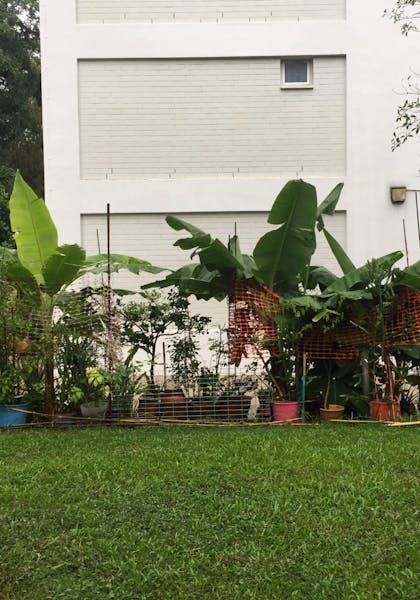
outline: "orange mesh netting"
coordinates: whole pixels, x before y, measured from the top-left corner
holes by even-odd
[[[385,318],[385,337],[388,346],[416,345],[420,344],[420,291],[413,291],[405,287],[398,290],[398,302],[396,310]]]
[[[383,342],[377,336],[375,330],[375,322],[377,318],[376,310],[373,306],[369,316],[362,319],[353,319],[353,324],[348,321],[325,333],[319,328],[313,329],[304,335],[297,345],[300,352],[306,352],[311,358],[328,359],[351,359],[359,356],[363,348]],[[394,310],[384,316],[384,336],[385,346],[389,348],[406,345],[415,345],[420,344],[420,292],[414,292],[407,288],[402,288],[398,291],[396,304]]]
[[[232,290],[229,296],[229,321],[228,334],[230,359],[232,363],[238,366],[242,358],[258,358],[267,354],[267,341],[276,339],[277,331],[274,316],[280,311],[279,299],[278,295],[266,287],[253,280],[235,280],[232,286]]]
[[[325,332],[316,328],[304,335],[298,343],[298,349],[301,353],[306,352],[312,359],[327,359],[331,358],[339,360],[345,360],[352,359],[360,355],[362,347],[373,343],[373,336],[354,325],[349,323],[340,325],[329,331]]]
[[[277,328],[273,317],[280,312],[279,295],[254,280],[234,281],[229,299],[229,325],[228,332],[230,359],[233,364],[238,365],[242,358],[257,358],[269,356],[269,341],[277,339]],[[316,327],[307,332],[298,343],[297,350],[301,353],[305,352],[313,359],[331,359],[345,360],[359,357],[363,349],[384,342],[378,337],[378,332],[375,326],[377,319],[377,309],[372,305],[371,310],[362,318],[348,315],[341,324],[325,333],[321,327]],[[413,291],[405,287],[398,290],[394,309],[384,316],[384,334],[385,346],[389,348],[407,345],[420,345],[420,291]]]

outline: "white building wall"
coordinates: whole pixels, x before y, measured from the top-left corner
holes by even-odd
[[[346,19],[296,19],[261,22],[228,21],[224,22],[94,23],[77,24],[76,0],[41,0],[46,198],[59,228],[61,242],[80,241],[80,214],[104,213],[108,201],[114,213],[204,213],[208,211],[241,213],[269,209],[275,196],[289,177],[283,172],[238,178],[209,175],[204,178],[153,178],[109,180],[81,179],[78,88],[78,61],[167,59],[266,58],[286,56],[346,57],[346,175],[317,173],[307,178],[317,186],[321,198],[340,180],[344,180],[345,188],[340,207],[347,211],[347,248],[354,261],[359,264],[370,257],[403,247],[402,218],[406,221],[411,262],[419,257],[415,207],[412,193],[403,206],[392,206],[389,200],[390,185],[405,185],[409,188],[419,188],[419,158],[416,144],[411,143],[392,154],[390,140],[395,124],[395,111],[403,98],[396,93],[401,87],[401,79],[412,70],[419,72],[418,36],[403,38],[397,26],[382,18],[383,9],[394,5],[394,0],[353,0],[348,3]]]
[[[116,179],[167,178],[276,176],[280,173],[286,177],[327,175],[342,177],[345,173],[345,59],[341,57],[323,57],[313,59],[314,86],[310,89],[281,89],[280,58],[265,58],[79,61],[81,179]]]
[[[344,18],[345,10],[345,0],[171,0],[77,0],[77,14],[79,23],[135,21],[139,22],[207,20],[221,22],[232,20],[262,20],[267,21],[279,19],[337,19]]]

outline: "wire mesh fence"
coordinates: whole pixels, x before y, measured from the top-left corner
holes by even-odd
[[[188,397],[183,390],[169,389],[154,392],[146,391],[131,398],[111,395],[108,414],[116,419],[124,417],[186,421],[217,421],[262,422],[271,420],[270,398],[267,391],[260,395],[254,390],[241,388],[244,379],[233,375],[224,381],[224,391],[216,396],[204,393],[199,396]]]

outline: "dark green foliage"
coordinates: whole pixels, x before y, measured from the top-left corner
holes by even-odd
[[[13,169],[0,164],[0,246],[14,248],[15,244],[10,225],[10,216],[8,202],[12,189],[15,174]]]
[[[24,176],[41,196],[43,192],[42,120],[41,111],[40,61],[38,0],[0,0],[0,165],[15,170],[20,169]]]
[[[167,336],[171,341],[169,345],[173,373],[178,380],[185,376],[188,380],[188,375],[192,377],[197,374],[199,369],[197,335],[203,333],[210,320],[209,318],[198,315],[190,315],[188,299],[180,295],[178,291],[172,289],[165,298],[159,291],[141,292],[142,300],[139,302],[130,302],[122,307],[121,314],[123,319],[122,326],[122,341],[130,346],[130,350],[127,362],[133,360],[138,351],[143,351],[146,355],[150,365],[150,386],[155,389],[155,377],[154,379],[156,357],[159,350],[158,343]]]
[[[288,600],[417,600],[419,557],[418,514],[420,429],[373,426],[328,425],[311,427],[243,428],[202,428],[100,429],[62,432],[0,433],[1,493],[0,530],[0,597],[5,600]]]

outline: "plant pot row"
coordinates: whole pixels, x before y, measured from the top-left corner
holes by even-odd
[[[297,401],[292,402],[280,401],[272,401],[273,422],[286,422],[295,423],[300,420],[301,412],[301,404]],[[344,413],[344,407],[340,405],[331,405],[327,408],[322,408],[320,412],[320,417],[321,421],[329,421],[342,418]]]

